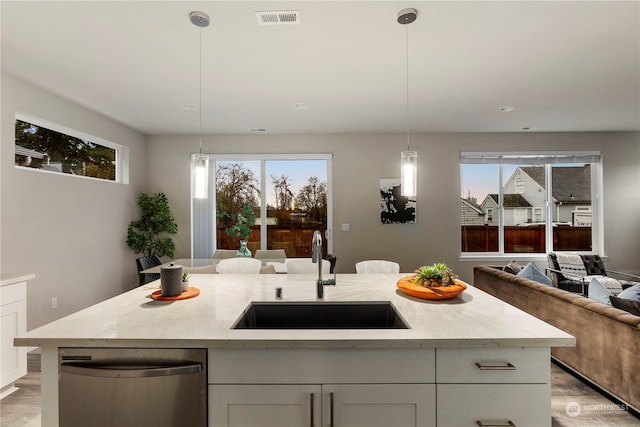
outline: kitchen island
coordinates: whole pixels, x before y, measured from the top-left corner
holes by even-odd
[[[17,337],[14,342],[20,346],[38,346],[42,348],[42,426],[58,426],[58,349],[66,347],[131,348],[206,348],[208,353],[209,426],[223,426],[235,423],[255,426],[277,422],[281,425],[329,425],[335,419],[335,426],[358,425],[382,426],[389,425],[449,426],[473,423],[540,426],[551,424],[549,357],[550,347],[576,345],[573,337],[471,286],[460,296],[448,301],[426,301],[407,296],[397,290],[396,282],[402,275],[337,275],[337,286],[325,286],[323,303],[373,301],[390,301],[408,325],[408,329],[299,329],[276,330],[231,329],[251,301],[290,302],[316,301],[316,277],[309,275],[191,275],[190,285],[200,289],[200,296],[175,302],[151,300],[152,286],[140,287]],[[282,288],[282,300],[276,300],[276,288]]]

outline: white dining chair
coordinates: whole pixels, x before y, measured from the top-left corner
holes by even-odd
[[[356,263],[356,274],[381,274],[388,273],[395,274],[399,273],[400,267],[398,263],[390,261],[382,260],[367,260]]]
[[[287,258],[286,263],[287,274],[318,274],[318,263],[312,263],[311,258]],[[327,260],[323,260],[322,265],[322,274],[330,274],[330,264]]]
[[[262,262],[253,258],[238,257],[234,258],[221,259],[217,264],[217,270],[219,274],[259,274],[262,266]]]

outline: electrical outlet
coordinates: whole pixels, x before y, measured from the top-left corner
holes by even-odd
[[[346,232],[350,231],[350,224],[348,223],[343,223],[341,226],[341,230],[344,232]]]
[[[51,309],[56,309],[58,304],[58,302],[57,297],[52,297],[51,300]]]

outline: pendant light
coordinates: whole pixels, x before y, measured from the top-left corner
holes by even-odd
[[[417,16],[417,10],[410,8],[399,11],[397,18],[397,22],[402,25],[405,25],[406,31],[406,122],[407,144],[407,150],[401,153],[401,195],[408,197],[416,197],[417,193],[417,152],[410,149],[410,125],[409,102],[409,44],[408,25],[416,20]]]
[[[204,199],[208,198],[209,165],[208,156],[202,154],[202,28],[208,26],[210,21],[209,16],[205,13],[197,11],[192,11],[189,16],[191,23],[199,28],[199,116],[199,153],[192,155],[192,184],[191,193],[193,198],[200,199]]]

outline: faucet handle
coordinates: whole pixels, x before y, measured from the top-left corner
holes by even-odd
[[[332,254],[328,254],[326,258],[325,258],[330,264],[330,272],[331,274],[335,274],[335,268],[337,260],[337,258],[336,256]]]

